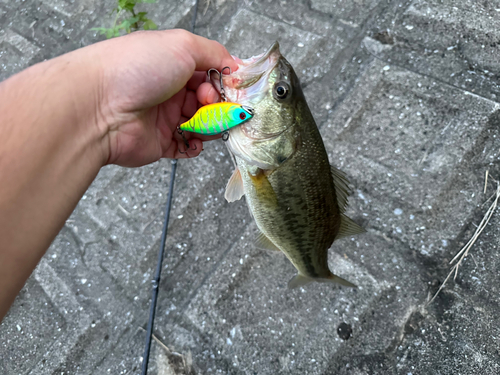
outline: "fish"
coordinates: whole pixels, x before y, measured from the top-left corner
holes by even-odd
[[[219,102],[206,105],[198,109],[196,113],[186,122],[182,123],[179,127],[180,130],[206,135],[214,135],[223,133],[236,126],[240,125],[253,117],[253,109],[249,107],[234,103],[228,102]]]
[[[280,53],[279,43],[275,42],[264,54],[241,61],[237,70],[223,77],[224,90],[228,100],[253,108],[254,114],[252,119],[230,130],[227,144],[236,161],[236,168],[226,186],[225,197],[228,202],[233,202],[245,196],[250,211],[260,232],[255,241],[256,248],[281,251],[290,261],[298,272],[288,283],[289,289],[305,285],[313,281],[337,283],[349,287],[356,287],[352,283],[332,273],[328,265],[328,251],[334,241],[344,237],[366,232],[363,228],[345,215],[350,188],[346,175],[331,165],[320,133],[303,94],[299,80],[292,66]]]

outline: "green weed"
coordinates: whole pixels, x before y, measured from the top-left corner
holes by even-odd
[[[142,3],[155,3],[157,0],[117,0],[117,7],[113,10],[111,14],[116,13],[113,25],[111,28],[98,27],[90,29],[98,32],[102,35],[105,35],[107,39],[119,36],[126,32],[127,34],[140,29],[147,30],[152,30],[157,29],[157,26],[151,19],[147,18],[147,12],[135,12],[135,5]]]

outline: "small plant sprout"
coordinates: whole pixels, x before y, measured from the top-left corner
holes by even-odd
[[[135,7],[137,4],[144,3],[155,3],[157,0],[117,0],[117,7],[113,10],[111,14],[116,13],[115,19],[111,28],[100,27],[90,29],[98,32],[102,35],[105,35],[108,39],[122,35],[124,32],[128,33],[142,29],[145,30],[152,30],[157,29],[157,26],[151,19],[147,18],[147,12],[136,12]]]

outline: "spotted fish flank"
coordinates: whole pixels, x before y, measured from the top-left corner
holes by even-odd
[[[265,54],[243,61],[235,72],[223,77],[225,92],[229,100],[251,106],[256,111],[253,120],[230,130],[228,145],[237,162],[237,168],[226,188],[226,200],[233,201],[245,196],[251,212],[261,233],[256,241],[258,247],[282,251],[298,270],[298,274],[288,283],[291,288],[306,284],[312,281],[333,282],[352,287],[353,284],[333,274],[328,268],[328,251],[333,241],[342,237],[365,231],[345,215],[349,190],[347,179],[343,173],[329,165],[328,157],[321,137],[301,90],[299,81],[292,67],[280,53],[277,42]]]

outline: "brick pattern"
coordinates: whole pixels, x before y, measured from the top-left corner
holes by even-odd
[[[452,282],[428,309],[424,304],[447,274],[447,262],[469,237],[484,212],[482,188],[484,172],[500,177],[500,138],[496,48],[498,12],[492,4],[462,0],[449,5],[440,1],[309,1],[223,0],[200,4],[196,32],[223,42],[234,55],[245,57],[260,53],[277,39],[301,79],[304,91],[321,131],[332,163],[346,172],[355,188],[348,214],[369,229],[367,234],[336,242],[330,252],[330,269],[360,286],[355,290],[318,284],[291,291],[285,285],[296,272],[282,254],[253,249],[256,228],[243,200],[228,205],[222,196],[233,167],[223,142],[207,144],[201,158],[180,162],[175,187],[176,192],[164,266],[150,370],[150,374],[345,374],[496,373],[500,364],[496,261],[498,216],[494,217],[474,255],[474,261],[466,260],[454,286]],[[156,262],[171,164],[166,160],[138,169],[104,167],[33,274],[0,327],[0,372],[7,374],[133,374],[140,368],[150,296],[150,281]],[[99,40],[89,28],[107,24],[114,1],[27,0],[21,1],[0,0],[0,74],[1,80],[35,63]],[[195,0],[142,5],[162,28],[189,27]],[[353,337],[343,342],[336,330],[343,321],[353,327]]]

